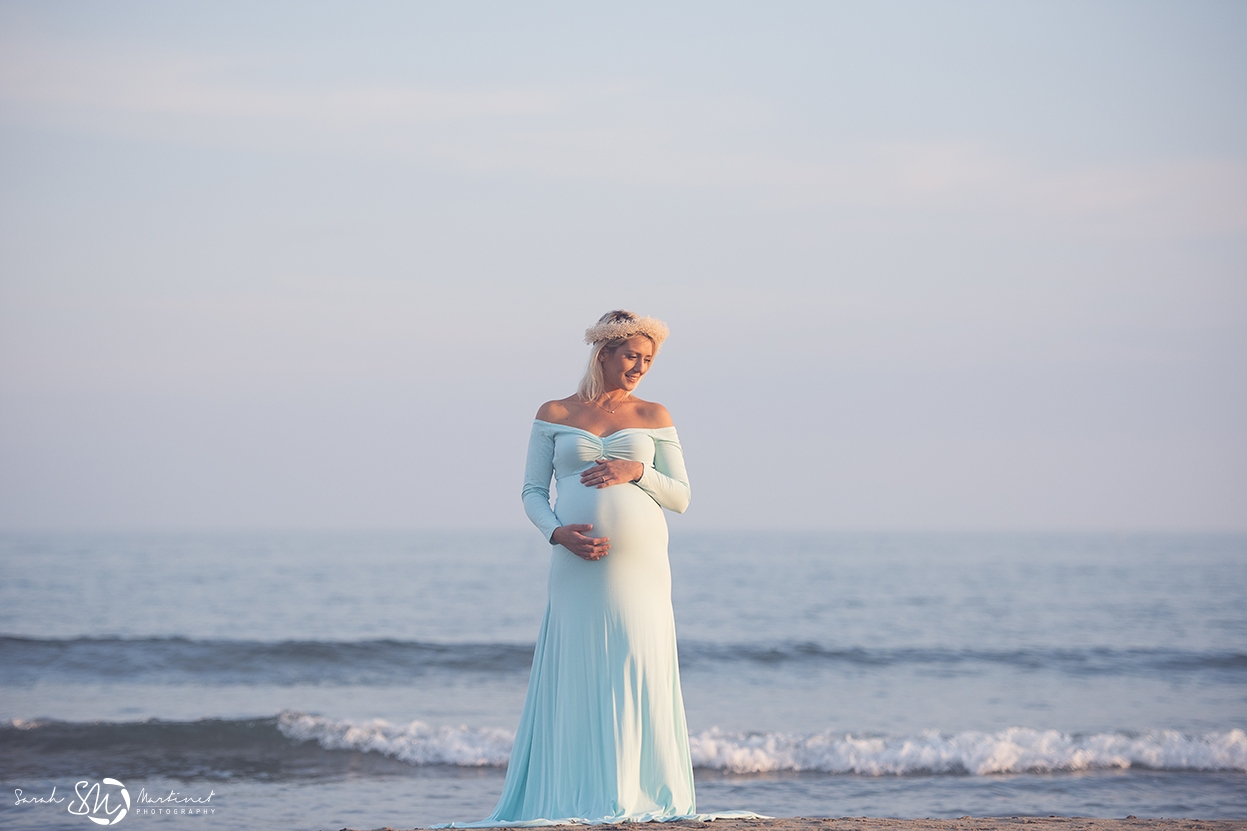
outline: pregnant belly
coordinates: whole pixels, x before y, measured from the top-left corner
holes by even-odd
[[[592,524],[588,536],[609,538],[610,550],[606,557],[596,561],[584,561],[559,545],[551,562],[549,593],[551,609],[562,620],[578,620],[582,614],[595,619],[604,613],[641,627],[670,619],[670,570],[667,551],[668,531],[662,508],[647,494],[635,485],[623,484],[600,489],[584,487],[576,475],[559,479],[555,512],[561,524]]]
[[[594,526],[588,535],[595,537],[609,537],[612,554],[625,551],[654,552],[666,558],[667,528],[662,509],[651,497],[634,484],[621,484],[599,489],[583,486],[576,475],[559,479],[555,512],[561,524],[585,523]]]

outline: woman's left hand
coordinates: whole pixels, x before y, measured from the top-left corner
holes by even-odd
[[[644,464],[637,461],[620,459],[604,460],[599,459],[595,461],[593,466],[581,473],[581,482],[587,487],[603,488],[612,485],[635,482],[644,474]]]

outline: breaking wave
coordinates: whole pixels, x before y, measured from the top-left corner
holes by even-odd
[[[744,773],[783,771],[874,775],[1027,773],[1137,767],[1156,770],[1247,771],[1247,735],[1241,730],[1190,736],[1174,731],[1072,735],[1053,730],[1016,728],[995,732],[966,732],[949,735],[930,730],[917,736],[863,737],[828,732],[805,734],[727,732],[715,728],[689,737],[694,767]],[[383,721],[356,722],[284,712],[278,726],[286,737],[315,741],[325,748],[380,752],[413,764],[444,764],[503,767],[508,761],[512,734],[503,731],[445,727],[433,728],[419,721],[400,726]]]
[[[365,765],[375,769],[420,767],[501,768],[508,762],[514,733],[503,729],[462,726],[435,726],[421,721],[347,720],[289,711],[257,719],[203,719],[195,721],[81,722],[13,720],[0,727],[0,772],[6,777],[75,774],[96,759],[116,770],[168,776],[279,779],[323,776]],[[1247,772],[1247,733],[1240,729],[1192,735],[1166,730],[1081,734],[1017,727],[994,732],[925,733],[905,736],[859,736],[833,732],[790,733],[750,733],[711,729],[689,737],[694,767],[742,774],[781,771],[878,776],[1018,774],[1136,768],[1153,770]]]
[[[736,772],[797,771],[869,775],[1033,773],[1118,768],[1208,771],[1247,771],[1247,734],[1240,730],[1192,736],[1169,730],[1126,733],[1067,734],[1057,731],[1015,727],[995,732],[964,732],[950,735],[932,731],[913,736],[885,737],[857,737],[840,733],[787,734],[781,733],[733,733],[713,729],[690,738],[695,766]]]

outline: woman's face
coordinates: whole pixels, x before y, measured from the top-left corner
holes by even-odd
[[[638,335],[628,339],[612,351],[604,350],[599,354],[598,358],[602,365],[603,377],[607,389],[618,388],[630,392],[635,389],[642,377],[649,369],[653,359],[654,349],[653,341],[643,335]]]

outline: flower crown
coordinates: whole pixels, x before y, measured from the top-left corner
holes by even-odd
[[[644,335],[654,341],[655,353],[669,334],[669,328],[664,322],[651,317],[640,317],[630,312],[616,311],[607,314],[596,324],[585,331],[585,343],[591,345],[601,342],[628,338],[638,335]]]

